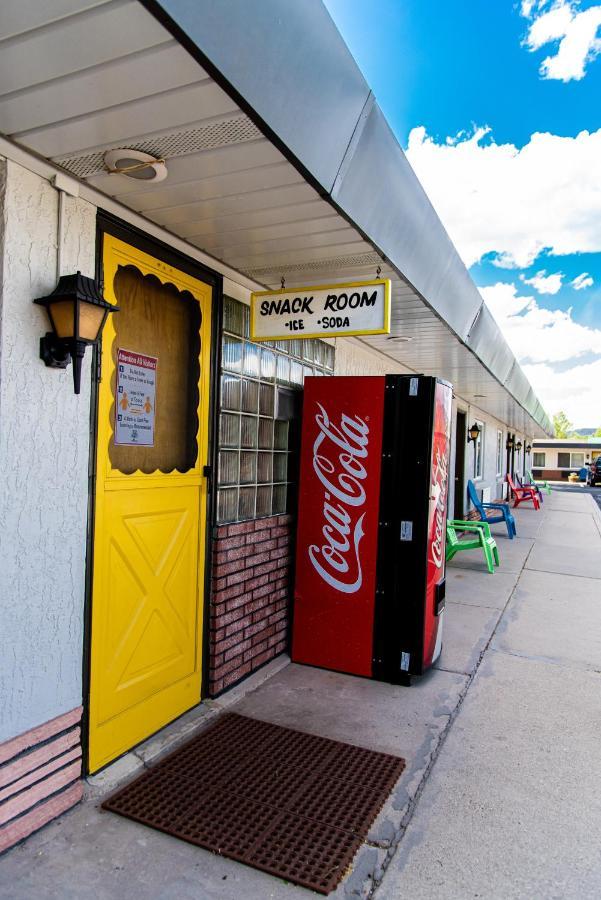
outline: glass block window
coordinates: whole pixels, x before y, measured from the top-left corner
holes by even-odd
[[[217,522],[221,524],[286,513],[291,475],[290,470],[289,420],[278,416],[278,390],[301,390],[306,375],[332,375],[334,368],[334,347],[323,341],[295,339],[290,341],[252,343],[249,338],[249,306],[229,298],[224,298],[219,426]]]

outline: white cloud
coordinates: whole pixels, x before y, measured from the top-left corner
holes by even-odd
[[[513,283],[499,282],[495,285],[480,288],[480,292],[497,321],[507,340],[519,361],[556,363],[566,361],[588,353],[601,353],[601,330],[581,325],[573,320],[571,310],[550,310],[539,306],[533,296],[518,296],[518,290]]]
[[[541,309],[533,296],[520,296],[514,283],[499,282],[495,285],[480,288],[480,292],[495,318],[545,409],[550,413],[563,409],[571,420],[583,427],[601,425],[601,404],[599,400],[599,385],[601,381],[601,358],[590,361],[590,355],[601,355],[601,330],[580,325],[573,320],[571,311]]]
[[[594,282],[593,278],[590,276],[588,272],[584,272],[579,275],[570,283],[572,287],[576,290],[580,290],[585,289],[592,286]]]
[[[548,363],[523,365],[524,373],[532,385],[540,401],[550,416],[558,411],[563,410],[576,427],[601,427],[601,407],[598,394],[598,386],[601,382],[601,360],[575,366],[557,372]]]
[[[559,292],[562,286],[563,273],[554,273],[549,275],[543,270],[536,273],[532,278],[528,279],[523,275],[520,275],[520,279],[526,284],[532,286],[540,294],[548,294],[553,295]]]
[[[539,70],[543,78],[563,81],[578,80],[584,78],[586,67],[601,51],[601,40],[598,35],[601,24],[601,5],[592,6],[582,11],[578,0],[556,0],[550,3],[545,0],[523,0],[521,8],[522,15],[532,19],[524,43],[528,50],[533,52],[553,42],[558,42],[557,51],[543,60]]]
[[[554,255],[601,251],[601,129],[592,133],[584,131],[574,137],[562,137],[546,133],[535,133],[521,149],[512,144],[496,144],[490,137],[490,128],[477,128],[472,135],[461,134],[438,143],[428,135],[424,127],[417,127],[410,132],[407,155],[468,268],[487,253],[496,252],[500,267],[527,268],[545,247]]]
[[[505,329],[506,323],[516,317],[537,301],[531,296],[519,296],[516,287],[513,283],[498,282],[493,285],[479,288],[481,295],[500,326]]]
[[[536,0],[522,0],[521,7],[521,15],[525,17],[529,17],[532,11],[536,4]]]

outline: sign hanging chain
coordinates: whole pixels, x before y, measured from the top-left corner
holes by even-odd
[[[283,275],[281,275],[281,290],[284,291],[285,289],[285,276]]]

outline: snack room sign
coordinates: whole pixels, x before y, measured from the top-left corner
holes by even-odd
[[[356,335],[390,334],[390,279],[374,280],[332,285],[325,285],[252,293],[251,298],[251,339],[255,341],[306,338],[340,337]]]

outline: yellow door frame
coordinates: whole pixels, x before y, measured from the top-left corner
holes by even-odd
[[[186,472],[124,474],[111,466],[108,450],[113,430],[113,396],[111,387],[115,370],[115,327],[109,316],[104,330],[102,346],[102,377],[97,396],[97,421],[94,452],[95,462],[95,484],[93,488],[93,517],[90,542],[92,566],[88,644],[89,649],[88,738],[88,772],[97,771],[199,702],[202,696],[203,674],[207,664],[204,608],[208,601],[206,571],[209,511],[207,471],[209,464],[209,435],[212,412],[213,306],[220,296],[218,275],[207,272],[207,281],[189,274],[188,269],[204,274],[202,268],[182,259],[182,268],[165,261],[164,255],[151,244],[150,253],[138,248],[134,236],[124,240],[103,229],[99,234],[106,297],[112,303],[118,302],[113,289],[113,279],[120,265],[133,265],[144,275],[153,275],[163,284],[175,284],[179,289],[189,291],[200,304],[201,313],[199,362],[200,366],[197,439],[198,453],[194,467]],[[113,491],[188,486],[197,485],[199,492],[196,646],[194,671],[188,675],[186,690],[177,699],[166,697],[157,714],[145,715],[135,730],[108,727],[109,741],[99,740],[99,694],[98,643],[94,644],[94,633],[99,634],[98,607],[93,598],[103,589],[104,565],[97,552],[103,534],[106,493]]]

